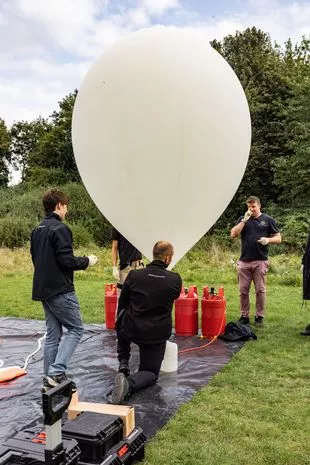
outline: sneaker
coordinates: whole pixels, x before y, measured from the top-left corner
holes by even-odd
[[[43,381],[42,392],[46,392],[51,389],[55,387],[68,380],[69,380],[69,379],[64,372],[63,374],[52,376],[48,376],[43,378]],[[70,379],[71,383],[72,383],[72,393],[76,392],[77,391],[77,387],[74,381]]]
[[[265,319],[261,316],[256,316],[255,319],[255,325],[258,326],[263,326],[263,319]]]
[[[120,361],[118,372],[123,373],[127,378],[130,374],[130,371],[128,362],[129,361],[124,359]]]
[[[308,325],[307,325],[304,331],[300,332],[300,335],[306,336],[310,336],[310,324]]]
[[[121,403],[128,395],[129,398],[129,384],[127,379],[123,373],[118,373],[115,378],[114,385],[111,396],[111,400],[112,404],[116,404],[117,405]]]
[[[239,318],[239,322],[243,324],[249,324],[250,322],[249,317],[246,317],[242,316]]]

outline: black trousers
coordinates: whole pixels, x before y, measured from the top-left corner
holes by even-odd
[[[127,377],[129,384],[131,394],[152,385],[157,381],[162,361],[164,357],[166,345],[166,341],[162,343],[154,344],[138,344],[140,356],[140,362],[138,372],[135,373]],[[118,344],[117,348],[119,361],[124,360],[129,361],[131,350],[131,341],[118,333],[117,335],[118,339]]]

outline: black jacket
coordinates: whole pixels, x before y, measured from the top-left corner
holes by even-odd
[[[303,269],[303,299],[306,300],[310,300],[310,232],[309,234],[305,251],[302,259]]]
[[[31,238],[31,248],[30,250],[34,267],[32,300],[46,300],[56,295],[74,291],[73,276],[73,271],[76,270],[86,269],[89,263],[88,257],[76,257],[73,255],[72,242],[72,233],[68,226],[63,223],[57,214],[51,213],[45,217],[43,221],[32,231]]]
[[[164,262],[155,260],[142,269],[136,270],[132,270],[127,277],[121,291],[118,308],[118,312],[125,308],[124,315],[119,329],[120,333],[136,343],[145,344],[153,344],[166,341],[170,337],[172,328],[172,320],[171,313],[174,300],[179,297],[182,285],[182,281],[179,274],[166,270],[166,266]]]

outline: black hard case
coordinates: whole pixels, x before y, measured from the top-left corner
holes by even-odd
[[[81,454],[80,461],[92,464],[101,463],[107,451],[120,442],[123,438],[123,423],[122,419],[114,415],[110,415],[92,412],[84,412],[74,419],[65,423],[62,427],[62,436],[67,439],[71,438],[76,440],[81,450]]]
[[[144,459],[145,446],[146,438],[141,428],[135,427],[133,431],[118,444],[110,449],[106,457],[100,465],[131,465],[136,462]]]
[[[37,435],[37,431],[33,430],[27,430],[20,432],[12,438],[8,439],[5,444],[8,452],[0,457],[0,465],[14,465],[17,463],[27,465],[37,465],[46,463],[45,452],[45,440],[36,442]],[[55,452],[55,464],[60,460],[63,465],[75,465],[78,463],[80,456],[80,449],[76,441],[72,439],[63,440],[62,445],[59,446],[59,453]],[[62,448],[63,454],[61,451]]]

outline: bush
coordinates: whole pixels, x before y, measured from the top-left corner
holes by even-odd
[[[10,248],[20,247],[24,245],[29,241],[31,232],[34,226],[34,224],[21,218],[13,216],[7,216],[0,219],[0,243],[1,247],[5,247]]]
[[[0,217],[3,217],[7,215],[14,217],[27,219],[32,223],[38,221],[42,218],[43,213],[42,198],[42,189],[36,189],[29,191],[23,191],[22,189],[18,189],[15,187],[0,191]]]
[[[33,188],[40,187],[47,189],[47,186],[52,186],[64,184],[68,181],[69,175],[63,169],[57,168],[53,168],[35,167],[37,168],[32,168],[27,171],[26,183],[29,188]]]
[[[79,224],[75,223],[68,225],[70,228],[72,232],[73,236],[73,243],[74,247],[81,247],[86,246],[93,242],[93,238],[89,231],[84,227]]]
[[[302,252],[306,244],[309,228],[308,217],[306,213],[299,212],[295,212],[286,216],[284,224],[282,230],[282,236],[283,242],[287,245],[289,249],[298,251]]]
[[[62,185],[56,184],[52,186],[47,184],[43,187],[37,187],[29,190],[28,183],[23,182],[20,185],[4,189],[0,189],[0,217],[10,216],[17,219],[17,222],[24,222],[33,224],[40,222],[44,216],[44,212],[42,204],[42,197],[45,191],[52,187],[63,191],[68,194],[70,201],[68,213],[66,219],[71,226],[77,231],[74,238],[76,245],[86,245],[86,241],[93,242],[100,246],[104,246],[110,243],[111,239],[111,225],[105,218],[97,208],[84,187],[81,183],[70,183]]]
[[[83,185],[78,183],[71,183],[63,186],[63,190],[70,196],[70,201],[69,212],[67,218],[69,223],[71,224],[76,222],[88,230],[96,244],[100,246],[107,246],[111,241],[111,232],[112,226],[99,210],[94,203]]]

